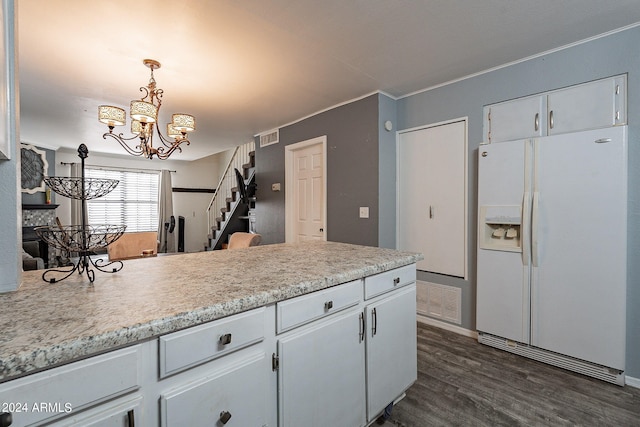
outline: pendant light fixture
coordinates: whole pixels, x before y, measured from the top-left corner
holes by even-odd
[[[122,126],[126,124],[126,114],[124,109],[114,106],[104,105],[98,106],[98,120],[108,126],[109,131],[103,135],[104,140],[108,136],[117,140],[130,155],[141,156],[151,159],[155,157],[163,160],[168,158],[175,150],[182,151],[181,144],[190,144],[186,134],[195,130],[195,117],[189,114],[179,113],[173,114],[171,123],[167,123],[167,136],[163,136],[157,123],[158,117],[162,102],[163,90],[156,87],[156,82],[154,78],[154,70],[161,67],[160,62],[150,59],[144,59],[143,64],[149,68],[151,75],[148,85],[139,89],[145,94],[141,99],[131,101],[130,106],[131,128],[132,137],[127,138],[121,133],[116,135],[113,131],[115,126]],[[153,147],[154,129],[159,144]],[[128,142],[134,142],[139,138],[139,144],[132,147]]]

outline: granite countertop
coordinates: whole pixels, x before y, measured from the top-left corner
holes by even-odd
[[[242,249],[182,254],[124,261],[124,269],[114,274],[98,272],[92,285],[85,275],[74,274],[63,281],[51,285],[41,279],[43,270],[24,272],[22,286],[16,291],[0,295],[0,382],[37,371],[244,311],[413,263],[421,259],[423,255],[386,249],[328,242],[310,242],[299,244],[274,244]]]

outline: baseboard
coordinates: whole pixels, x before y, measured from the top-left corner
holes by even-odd
[[[463,328],[459,326],[450,324],[439,320],[434,319],[418,313],[417,316],[417,321],[421,323],[447,330],[458,334],[476,339],[478,338],[477,332]]]
[[[629,376],[625,376],[625,384],[632,387],[640,389],[640,379],[638,378],[634,378]]]

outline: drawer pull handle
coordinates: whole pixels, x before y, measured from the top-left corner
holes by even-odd
[[[230,412],[226,411],[222,411],[220,414],[220,420],[223,425],[227,423],[230,420],[231,416]]]
[[[219,339],[219,341],[221,345],[225,345],[230,344],[232,339],[232,334],[230,333],[229,333],[222,335]]]
[[[327,311],[333,308],[333,301],[328,301],[324,303],[324,307],[326,311]]]
[[[135,427],[135,418],[134,409],[132,409],[127,412],[127,427]]]
[[[0,413],[0,427],[9,427],[12,423],[13,422],[12,418],[12,414],[9,412],[2,412],[4,413]]]
[[[400,283],[400,279],[401,278],[397,277],[396,278],[395,277],[393,281],[394,285],[394,286],[399,284]]]

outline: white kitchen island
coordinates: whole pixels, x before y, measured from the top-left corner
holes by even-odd
[[[34,425],[165,426],[297,426],[302,419],[307,426],[362,426],[371,422],[416,379],[415,309],[415,263],[422,255],[385,249],[326,242],[311,242],[299,245],[279,244],[229,251],[206,252],[126,261],[123,270],[115,274],[98,273],[93,284],[80,274],[53,285],[43,282],[39,271],[25,273],[19,291],[0,295],[0,413],[11,412],[12,426]]]

